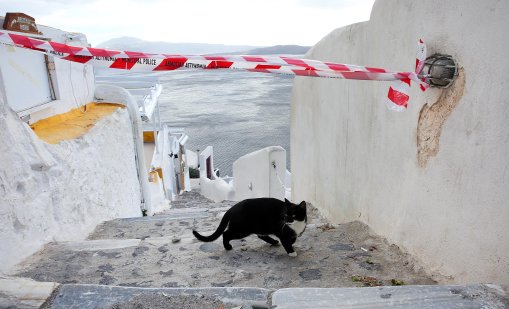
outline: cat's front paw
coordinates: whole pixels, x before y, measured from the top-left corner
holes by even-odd
[[[292,252],[287,254],[292,257],[297,257],[297,253],[296,252]]]

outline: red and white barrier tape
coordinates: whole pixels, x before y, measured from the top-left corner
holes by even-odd
[[[66,60],[100,67],[138,71],[168,71],[183,68],[216,69],[235,69],[248,71],[302,76],[365,80],[394,81],[388,92],[388,107],[393,110],[404,110],[407,106],[409,99],[408,95],[411,80],[418,82],[423,90],[427,87],[418,74],[422,69],[426,55],[426,48],[421,39],[419,43],[419,48],[416,59],[416,72],[393,72],[380,68],[376,68],[288,57],[245,56],[241,55],[213,56],[157,54],[138,52],[120,51],[87,47],[80,47],[30,38],[26,36],[2,32],[0,30],[0,43],[36,50]]]

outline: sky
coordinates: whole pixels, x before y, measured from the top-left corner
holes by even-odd
[[[333,30],[349,24],[369,20],[371,8],[375,0],[217,0],[213,1],[200,0],[26,0],[0,0],[0,15],[4,16],[6,12],[22,12],[36,18],[36,23],[68,31],[85,33],[92,47],[112,38],[128,36],[150,41],[161,41],[179,43],[202,43],[263,46],[294,44],[308,46],[312,46]]]

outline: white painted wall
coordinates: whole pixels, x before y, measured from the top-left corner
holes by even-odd
[[[53,114],[58,114],[66,112],[72,109],[93,102],[95,88],[93,68],[92,66],[76,63],[55,58],[54,60],[55,66],[56,94],[56,100],[48,108],[33,114],[31,117],[32,122],[46,118]]]
[[[45,63],[45,58],[43,54],[35,52],[31,50],[19,48],[7,45],[0,44],[0,78],[5,89],[4,98],[16,112],[20,112],[36,106],[53,101],[48,75],[48,70]],[[30,87],[30,91],[26,91],[26,87],[21,87],[21,85],[26,85]]]
[[[78,106],[92,102],[94,97],[95,78],[92,66],[63,60],[54,57],[55,70],[51,72],[56,82],[56,102],[51,105],[49,109],[41,111],[32,115],[32,122],[48,117],[51,113],[58,114],[66,112]],[[56,42],[74,46],[88,47],[89,45],[86,35],[79,33],[65,31],[51,27],[38,25],[39,31],[43,32],[43,36],[49,37]]]
[[[211,156],[212,168],[213,171],[213,150],[210,145],[199,155],[200,165],[200,191],[202,195],[216,202],[226,200],[240,201],[245,199],[263,197],[272,197],[284,200],[286,191],[284,185],[286,177],[286,153],[285,149],[279,146],[275,146],[267,147],[245,155],[236,160],[233,164],[233,180],[229,182],[212,174],[212,179],[207,179],[206,166],[206,159]],[[272,162],[276,163],[276,169],[273,168]]]
[[[133,135],[128,111],[123,109],[102,120],[83,137],[53,145],[42,142],[33,132],[4,102],[0,93],[0,273],[8,272],[12,266],[39,249],[44,244],[51,241],[82,240],[102,221],[120,217],[140,216],[140,190],[134,157]]]
[[[165,188],[167,191],[166,195],[173,198],[178,196],[179,192],[177,192],[177,180],[175,176],[176,168],[175,164],[175,160],[172,156],[166,155],[162,157],[162,163],[163,175],[170,175],[163,178]],[[164,132],[164,136],[163,153],[168,154],[168,153],[172,154],[178,152],[178,140],[174,137],[169,137],[169,133],[166,129]]]
[[[225,200],[234,200],[234,192],[233,185],[218,177],[213,173],[214,169],[214,162],[213,147],[209,146],[200,153],[198,158],[199,162],[200,178],[200,194],[216,202],[219,202]],[[207,178],[207,158],[210,158],[210,169],[212,172],[211,177],[212,179]]]
[[[443,92],[434,88],[422,94],[413,84],[408,112],[399,113],[388,111],[383,103],[388,87],[387,82],[297,78],[294,85],[291,113],[291,130],[293,199],[310,201],[336,223],[359,220],[368,224],[374,231],[420,258],[430,271],[451,277],[451,281],[459,283],[488,282],[509,286],[509,159],[509,97],[506,92],[509,88],[507,51],[509,46],[506,33],[509,28],[509,1],[482,1],[430,1],[377,0],[373,8],[370,21],[335,30],[315,45],[306,57],[315,59],[380,67],[396,70],[414,70],[416,43],[420,37],[427,43],[429,55],[436,52],[451,54],[459,62],[462,72],[452,89]],[[427,130],[439,140],[438,152],[423,164],[417,160],[417,134]],[[420,113],[436,102],[436,110],[430,113],[429,122],[418,125]],[[431,129],[444,118],[441,135]],[[451,114],[437,107],[450,105]]]
[[[284,201],[285,193],[284,186],[286,166],[286,153],[285,149],[279,146],[271,146],[245,155],[238,159],[233,164],[233,186],[235,194],[235,200],[239,201],[250,198],[267,197],[273,197]],[[276,163],[276,169],[273,168],[272,162]]]
[[[207,198],[216,202],[220,202],[226,200],[235,200],[235,197],[233,189],[232,184],[227,182],[221,178],[210,179],[206,178],[200,178],[200,194]]]
[[[49,57],[50,65],[49,72],[45,63],[44,54],[26,49],[4,45],[0,45],[0,87],[6,90],[2,93],[4,101],[21,116],[30,115],[30,124],[39,120],[57,114],[63,113],[93,101],[94,91],[94,76],[92,67],[81,64]],[[85,35],[76,33],[72,34],[55,28],[38,25],[38,29],[43,35],[35,35],[36,38],[49,38],[55,42],[78,46],[89,46]],[[53,100],[51,96],[50,84],[52,84],[56,96]],[[53,83],[49,82],[48,71],[51,75]],[[0,18],[0,23],[3,23],[3,18]],[[27,35],[23,33],[16,34]]]

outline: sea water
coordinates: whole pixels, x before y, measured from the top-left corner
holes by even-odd
[[[186,147],[191,150],[203,150],[208,146],[213,146],[214,154],[214,166],[220,170],[221,176],[232,175],[232,165],[235,160],[248,153],[270,146],[281,146],[287,150],[287,168],[289,169],[290,140],[289,135],[291,90],[293,83],[293,77],[289,76],[228,70],[179,70],[170,72],[161,76],[160,81],[164,87],[159,100],[162,121],[169,122],[172,127],[183,128],[189,137]]]

